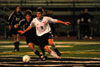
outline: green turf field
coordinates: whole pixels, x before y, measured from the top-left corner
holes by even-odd
[[[98,41],[56,41],[55,43],[57,47],[60,51],[62,54],[61,58],[62,57],[72,57],[87,58],[100,58],[100,42]],[[20,48],[20,52],[14,52],[13,49],[13,41],[0,41],[0,56],[22,56],[27,54],[32,56],[36,56],[31,50],[25,42],[26,41],[21,41]],[[38,49],[40,51],[38,47],[36,45],[36,49]],[[46,54],[49,56],[50,56],[47,52]],[[51,49],[53,48],[51,47],[50,47]]]

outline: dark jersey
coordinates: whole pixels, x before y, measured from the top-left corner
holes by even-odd
[[[88,24],[90,22],[88,21],[89,19],[92,20],[93,18],[90,14],[86,13],[83,13],[85,14],[81,14],[79,17],[80,21],[80,25],[81,23],[84,24]]]
[[[14,25],[19,23],[19,22],[22,18],[23,16],[21,12],[18,12],[18,13],[14,11],[14,12],[11,13],[8,19],[9,25],[14,26]]]
[[[28,25],[29,27],[31,22],[32,21],[28,22],[24,19],[22,19],[19,23],[19,25],[20,29],[24,30],[28,28]],[[23,35],[26,37],[32,37],[36,36],[36,32],[35,28],[36,27],[32,28]]]

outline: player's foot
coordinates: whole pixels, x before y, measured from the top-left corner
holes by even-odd
[[[18,52],[20,50],[18,49],[14,49],[15,52]]]
[[[58,56],[61,56],[61,54],[57,48],[55,49],[54,50]]]
[[[41,61],[46,61],[46,58],[43,56],[40,57]]]
[[[61,57],[60,56],[56,56],[57,59],[61,59]]]
[[[43,57],[46,59],[49,57],[45,56]]]

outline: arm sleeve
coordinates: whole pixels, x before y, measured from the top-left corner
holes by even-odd
[[[23,30],[23,25],[25,24],[24,20],[25,22],[25,19],[21,19],[23,20],[19,21],[19,22],[18,26],[19,24],[18,28],[21,30]]]
[[[55,23],[59,20],[55,19],[54,19],[50,17],[48,17],[49,24],[50,23]]]
[[[21,11],[21,19],[23,19],[23,15]]]
[[[19,21],[19,26],[23,26],[24,24],[25,19],[21,19],[23,20]]]
[[[13,19],[14,13],[15,12],[12,12],[9,17],[8,20],[10,26]]]

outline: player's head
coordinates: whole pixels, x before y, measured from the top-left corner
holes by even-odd
[[[27,21],[31,21],[30,20],[32,16],[32,11],[30,10],[26,10],[25,13],[25,18]]]
[[[44,13],[44,9],[42,7],[38,7],[40,8],[37,8],[36,12],[36,16],[40,19],[42,17]]]
[[[17,5],[15,10],[17,11],[15,12],[20,12],[21,7],[20,6],[19,4],[18,7]]]

